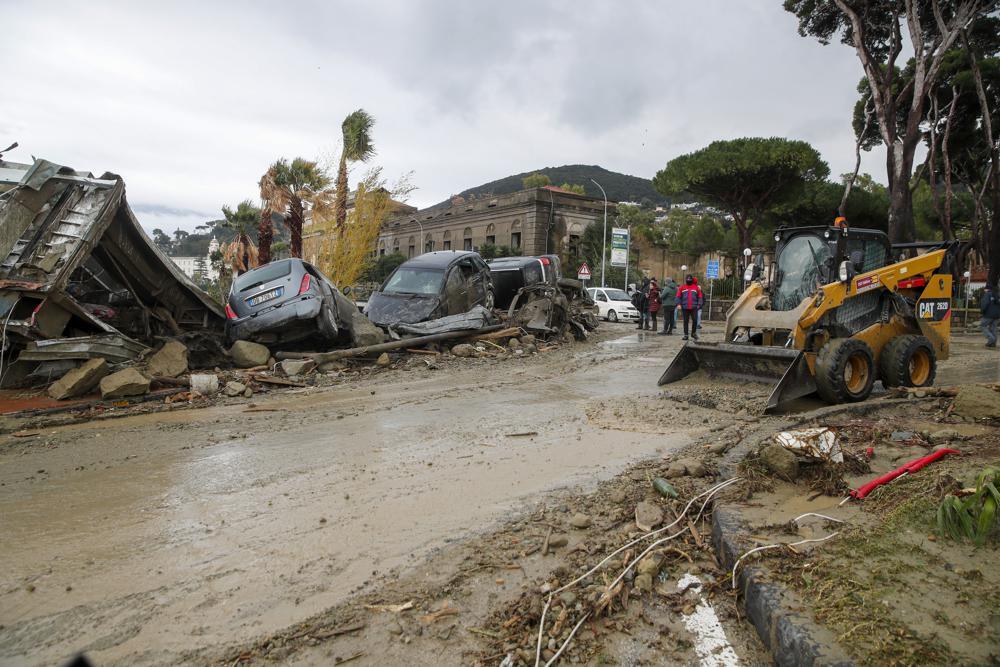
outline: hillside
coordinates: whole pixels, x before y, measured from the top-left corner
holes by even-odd
[[[600,191],[590,179],[598,181],[604,188],[609,200],[643,202],[644,199],[655,205],[669,205],[671,200],[657,192],[649,179],[613,172],[596,165],[582,165],[578,164],[544,168],[509,176],[468,189],[460,193],[462,196],[479,198],[491,194],[505,194],[517,191],[522,189],[522,179],[532,173],[540,173],[548,176],[554,186],[566,183],[584,185],[587,195],[601,197]]]

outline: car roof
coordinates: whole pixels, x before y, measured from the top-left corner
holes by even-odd
[[[478,253],[470,251],[443,250],[425,253],[404,262],[402,266],[411,267],[436,268],[446,268],[463,258],[478,256]]]
[[[531,264],[540,262],[540,258],[533,256],[524,257],[518,256],[506,257],[492,259],[487,262],[491,268],[496,267],[511,267],[526,266]]]

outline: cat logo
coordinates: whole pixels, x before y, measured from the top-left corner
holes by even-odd
[[[918,317],[923,320],[940,321],[946,319],[950,312],[950,299],[928,299],[918,302]]]

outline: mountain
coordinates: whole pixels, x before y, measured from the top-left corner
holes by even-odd
[[[588,196],[601,197],[601,192],[590,179],[594,179],[604,187],[609,201],[628,201],[641,203],[645,200],[654,205],[669,205],[671,200],[657,192],[649,179],[613,172],[596,165],[577,165],[549,167],[509,176],[465,190],[459,194],[467,198],[481,198],[488,195],[506,194],[523,189],[522,179],[533,173],[548,175],[552,184],[558,186],[566,183],[583,185]]]

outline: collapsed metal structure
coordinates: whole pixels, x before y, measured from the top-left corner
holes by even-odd
[[[72,337],[87,357],[86,337],[98,337],[102,344],[115,335],[151,346],[158,338],[175,336],[191,331],[222,332],[225,320],[221,306],[193,283],[150,241],[126,201],[124,181],[112,172],[98,177],[37,158],[31,165],[0,160],[0,323],[2,327],[2,345],[6,361],[30,346],[34,352],[17,362],[17,372],[4,366],[4,383],[13,384],[40,362],[38,342]],[[143,349],[142,345],[127,345],[128,350]],[[96,347],[93,356],[102,356]]]

